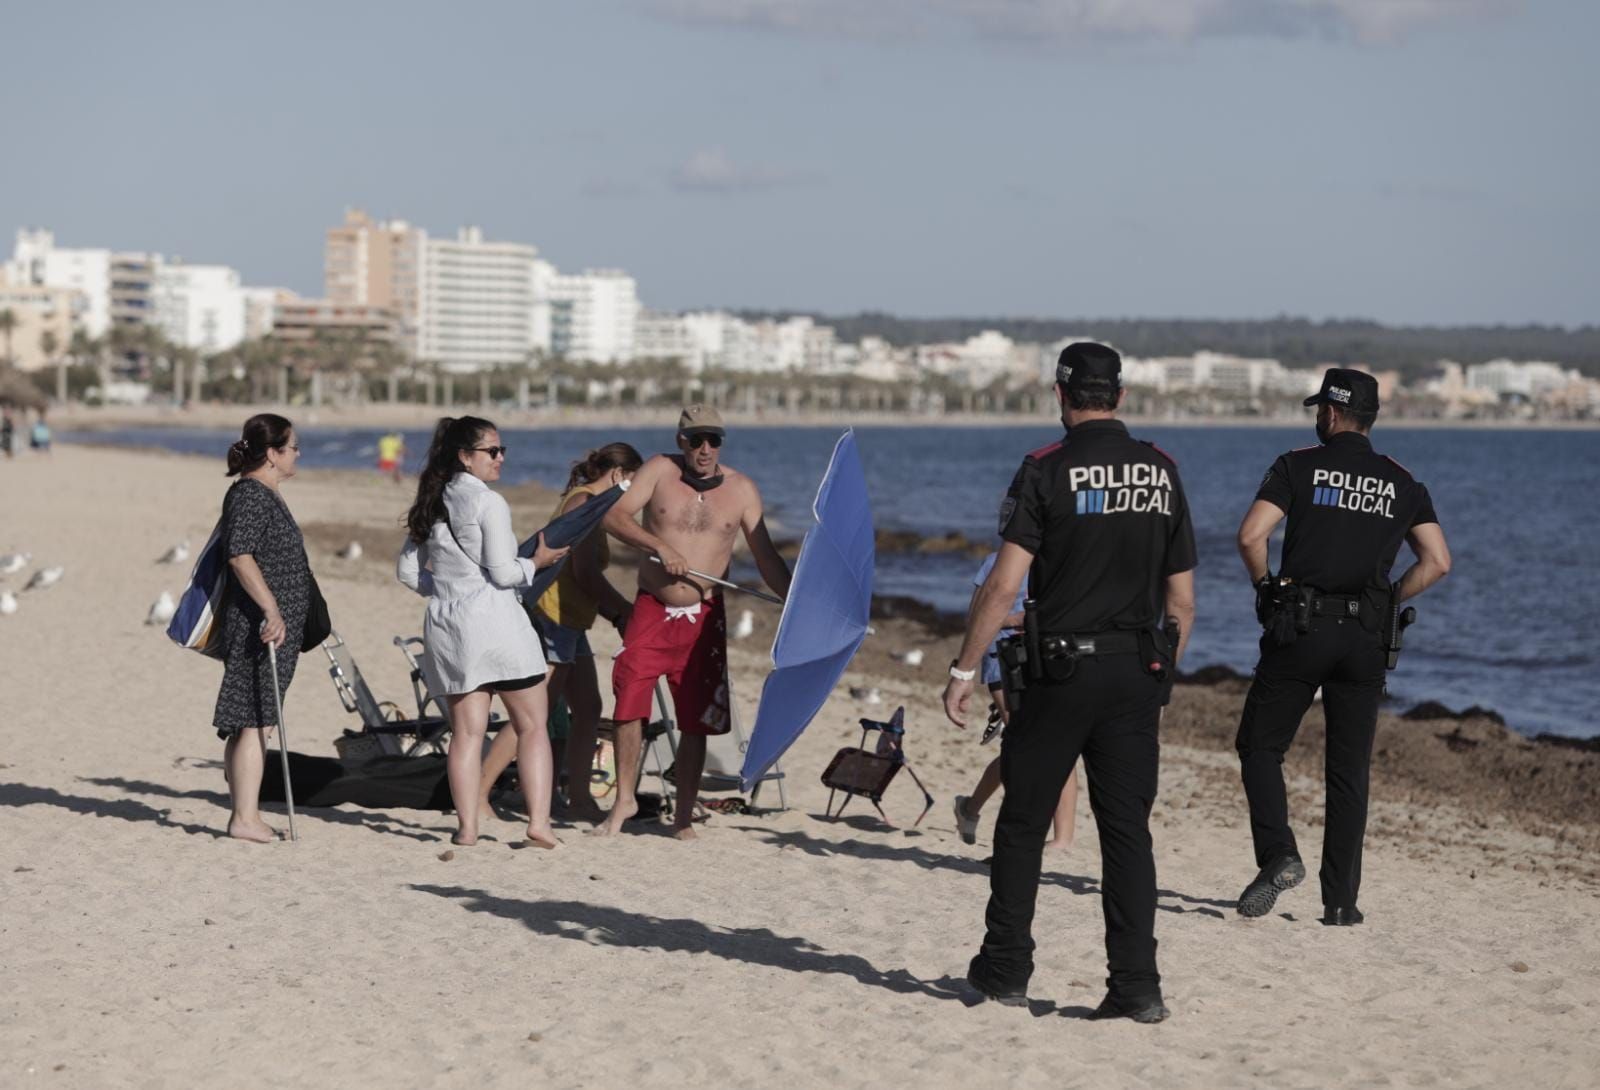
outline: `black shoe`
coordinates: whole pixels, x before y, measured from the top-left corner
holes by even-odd
[[[1264,867],[1239,896],[1237,910],[1240,915],[1250,918],[1263,916],[1272,909],[1279,894],[1300,884],[1305,878],[1305,868],[1300,858],[1294,854],[1280,858]]]
[[[1326,906],[1322,922],[1326,926],[1351,926],[1361,924],[1364,920],[1364,916],[1356,906]]]
[[[1108,995],[1090,1016],[1097,1021],[1116,1018],[1126,1018],[1141,1024],[1155,1024],[1163,1021],[1170,1016],[1170,1011],[1159,996],[1152,998],[1121,999]]]
[[[1004,985],[997,982],[990,976],[981,953],[973,958],[966,975],[967,982],[987,999],[1011,1006],[1025,1006],[1027,1002],[1026,985]]]

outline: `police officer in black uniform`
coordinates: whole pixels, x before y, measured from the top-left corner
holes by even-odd
[[[1398,463],[1374,451],[1368,435],[1379,409],[1377,382],[1369,374],[1330,367],[1318,393],[1304,402],[1318,407],[1315,430],[1321,445],[1286,452],[1270,468],[1238,533],[1239,550],[1257,592],[1257,611],[1264,628],[1260,656],[1236,738],[1259,873],[1239,897],[1238,912],[1256,918],[1270,911],[1280,893],[1299,884],[1306,874],[1289,823],[1281,765],[1314,694],[1321,687],[1326,721],[1326,822],[1320,875],[1325,924],[1345,926],[1363,922],[1357,901],[1367,808],[1370,759],[1390,648],[1398,653],[1399,604],[1421,592],[1449,572],[1449,552],[1426,488]],[[1268,539],[1282,519],[1288,518],[1278,575],[1269,573]],[[1402,540],[1409,542],[1417,560],[1396,584],[1390,584],[1390,572]]]
[[[1033,594],[1024,636],[1003,648],[1014,710],[1001,749],[1004,798],[997,821],[985,940],[966,977],[984,996],[1023,1004],[1033,966],[1031,933],[1045,834],[1065,781],[1082,754],[1103,855],[1102,897],[1109,971],[1108,994],[1095,1015],[1158,1023],[1169,1014],[1162,1000],[1153,931],[1157,886],[1148,820],[1157,786],[1159,720],[1193,616],[1194,535],[1176,463],[1152,445],[1135,440],[1113,414],[1122,397],[1120,356],[1102,344],[1074,343],[1059,356],[1055,387],[1068,435],[1024,458],[1001,509],[1000,530],[1005,543],[973,606],[963,644],[944,694],[946,713],[959,727],[966,724],[975,671],[1026,577]]]

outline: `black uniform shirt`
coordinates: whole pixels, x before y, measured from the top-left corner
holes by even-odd
[[[1166,576],[1193,569],[1196,561],[1193,527],[1175,462],[1155,447],[1131,438],[1122,422],[1106,418],[1077,425],[1064,440],[1027,455],[1015,476],[1001,511],[1000,536],[1035,555],[1029,582],[1036,601],[1041,632],[1088,634],[1114,629],[1157,627],[1164,615]]]
[[[1437,522],[1429,492],[1402,465],[1374,451],[1368,437],[1355,432],[1340,432],[1326,444],[1291,451],[1279,457],[1268,472],[1256,496],[1287,512],[1287,524],[1279,573],[1328,593],[1349,594],[1388,590],[1391,569],[1402,541],[1414,526]]]

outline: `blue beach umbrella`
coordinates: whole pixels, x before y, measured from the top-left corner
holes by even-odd
[[[576,545],[589,536],[625,491],[623,486],[617,485],[595,496],[572,511],[559,516],[521,544],[518,551],[520,557],[531,558],[537,547],[538,536],[542,532],[547,547],[558,548]],[[532,585],[521,592],[526,601],[536,600],[557,578],[565,563],[564,557],[559,563],[537,571]]]
[[[847,430],[837,443],[813,505],[816,524],[804,538],[772,648],[773,669],[764,684],[756,721],[748,743],[741,773],[743,790],[748,791],[806,728],[820,710],[867,634],[875,570],[874,528],[866,484],[853,433]]]

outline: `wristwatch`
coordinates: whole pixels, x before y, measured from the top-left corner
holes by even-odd
[[[977,673],[976,669],[972,669],[964,670],[959,668],[957,664],[959,660],[952,660],[949,670],[949,675],[952,679],[965,682],[969,682],[974,680]]]

